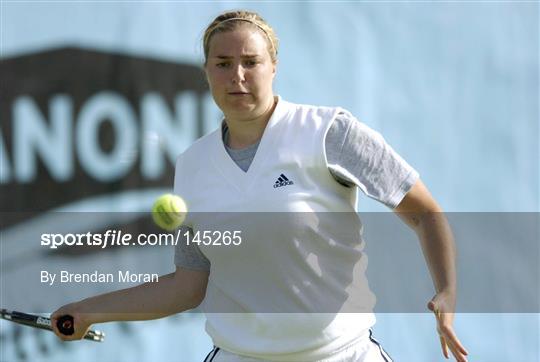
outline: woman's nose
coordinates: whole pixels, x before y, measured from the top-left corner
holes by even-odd
[[[238,65],[234,68],[232,77],[232,81],[234,84],[241,83],[245,81],[245,70],[241,64],[239,65]]]

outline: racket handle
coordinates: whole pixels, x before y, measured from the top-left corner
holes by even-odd
[[[64,315],[57,320],[57,327],[60,332],[65,335],[73,335],[74,333],[74,320],[72,316],[70,315]]]

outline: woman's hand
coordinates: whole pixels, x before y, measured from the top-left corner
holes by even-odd
[[[92,323],[89,319],[90,314],[85,314],[80,312],[79,304],[73,303],[64,306],[60,308],[51,315],[51,326],[55,334],[61,339],[65,341],[79,340],[83,338],[89,330]],[[73,319],[73,323],[74,333],[71,335],[67,335],[63,334],[58,330],[57,323],[58,319],[66,315],[70,315]]]
[[[205,297],[209,275],[209,271],[197,271],[176,267],[176,272],[158,277],[160,281],[146,283],[136,286],[87,298],[81,301],[63,306],[51,315],[51,325],[54,332],[60,339],[67,341],[83,339],[92,324],[97,323],[104,323],[114,321],[135,321],[157,319],[197,307]],[[61,317],[70,315],[73,319],[74,335],[65,335],[60,332],[56,324]]]
[[[455,305],[455,296],[447,292],[442,292],[436,294],[428,304],[427,306],[429,310],[433,311],[436,317],[437,325],[437,331],[439,335],[442,350],[445,357],[447,360],[449,357],[448,349],[450,349],[457,362],[466,362],[468,353],[457,337],[454,331],[453,325]]]

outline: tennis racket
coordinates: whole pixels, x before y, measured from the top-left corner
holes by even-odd
[[[15,311],[11,311],[4,309],[0,309],[0,318],[24,325],[36,328],[52,331],[51,322],[50,318],[41,316],[23,313]],[[66,315],[58,319],[57,326],[60,332],[66,335],[70,335],[74,333],[73,320],[72,316]],[[103,332],[99,331],[89,330],[83,339],[99,342],[103,342],[105,336]]]

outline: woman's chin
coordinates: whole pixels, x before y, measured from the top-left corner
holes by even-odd
[[[229,102],[228,109],[230,113],[240,113],[249,112],[253,111],[256,107],[256,106],[252,101],[244,100],[235,100],[237,101]]]

